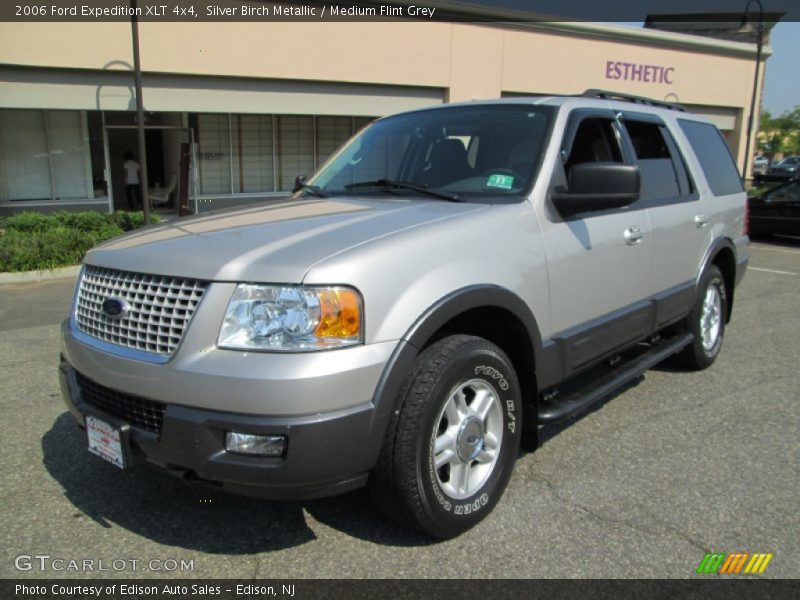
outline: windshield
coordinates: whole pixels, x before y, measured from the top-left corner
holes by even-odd
[[[327,196],[343,194],[375,194],[376,190],[397,195],[475,201],[518,201],[526,192],[534,179],[549,127],[552,108],[512,104],[490,106],[477,104],[473,106],[463,106],[414,112],[378,120],[350,140],[308,181],[308,185]]]

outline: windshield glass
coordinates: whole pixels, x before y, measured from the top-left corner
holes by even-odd
[[[474,105],[421,111],[390,117],[376,121],[349,141],[307,183],[326,195],[351,194],[375,194],[376,189],[398,195],[433,198],[414,187],[440,192],[443,198],[452,197],[472,201],[515,201],[525,194],[534,178],[549,128],[551,109],[547,107],[514,104],[488,106]]]

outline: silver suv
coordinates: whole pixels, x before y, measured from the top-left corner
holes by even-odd
[[[121,468],[143,460],[183,479],[268,498],[295,499],[332,495],[368,485],[382,510],[403,524],[440,539],[458,535],[485,517],[500,500],[522,443],[535,447],[538,427],[577,414],[670,356],[692,370],[710,366],[719,354],[737,286],[746,268],[745,196],[739,175],[719,130],[676,106],[594,90],[582,95],[453,104],[379,119],[354,137],[288,199],[156,226],[110,241],[87,254],[69,319],[64,323],[60,377],[64,399],[87,434],[89,450]]]

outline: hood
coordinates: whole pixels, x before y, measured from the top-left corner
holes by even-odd
[[[91,250],[83,261],[87,264],[135,272],[188,277],[207,280],[286,283],[300,283],[308,269],[318,262],[353,247],[399,231],[483,209],[486,205],[464,204],[416,199],[388,199],[338,198],[334,199],[281,200],[235,210],[186,218],[136,231],[109,241]]]

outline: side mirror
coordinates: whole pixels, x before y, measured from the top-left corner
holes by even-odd
[[[639,199],[641,186],[638,166],[617,163],[595,162],[574,165],[570,170],[568,178],[568,190],[561,187],[555,189],[551,196],[554,203],[563,216],[567,216],[583,212],[625,207]]]
[[[293,188],[292,192],[294,193],[302,189],[308,177],[307,175],[298,175],[295,179]]]

